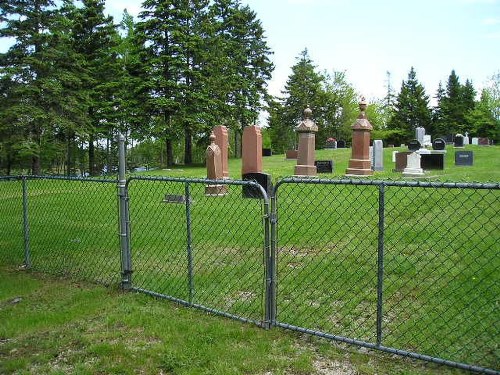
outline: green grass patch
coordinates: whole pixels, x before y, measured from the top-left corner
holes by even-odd
[[[42,373],[47,374],[123,374],[152,373],[177,374],[322,374],[326,371],[363,374],[459,374],[460,371],[421,362],[407,360],[336,344],[309,337],[300,337],[277,330],[268,331],[194,310],[179,307],[174,304],[134,293],[122,293],[117,290],[3,267],[0,271],[0,322],[0,374]]]

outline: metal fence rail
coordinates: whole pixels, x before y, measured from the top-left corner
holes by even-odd
[[[105,284],[120,284],[125,288],[169,299],[180,303],[268,328],[276,326],[392,353],[483,373],[499,374],[500,300],[500,184],[409,182],[405,181],[285,179],[278,182],[270,200],[258,183],[247,181],[139,177],[126,179],[123,170],[117,180],[35,177],[0,178],[0,264],[24,265],[44,272],[67,275]],[[215,196],[205,189],[210,185],[223,185],[227,195]],[[252,189],[254,198],[244,198],[244,189]]]
[[[479,372],[494,373],[500,356],[498,344],[499,331],[500,259],[498,248],[500,241],[500,189],[498,184],[453,184],[343,180],[294,179],[281,180],[276,187],[274,200],[277,241],[273,250],[277,255],[277,304],[275,324],[282,327],[389,352]]]

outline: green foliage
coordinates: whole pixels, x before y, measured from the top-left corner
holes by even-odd
[[[424,87],[418,82],[414,68],[412,67],[408,75],[407,81],[403,81],[400,93],[398,94],[393,114],[388,124],[388,128],[392,130],[400,130],[404,132],[406,140],[410,140],[414,138],[415,130],[418,127],[423,127],[428,131],[431,125],[431,113],[429,107],[429,97],[426,95]]]
[[[285,86],[283,93],[284,97],[270,100],[269,105],[270,118],[269,123],[273,149],[279,152],[296,147],[296,136],[294,129],[302,119],[304,109],[308,107],[313,111],[313,118],[318,126],[319,130],[316,136],[316,144],[319,149],[324,146],[328,137],[349,139],[351,135],[350,127],[358,114],[357,105],[357,95],[351,84],[347,80],[344,72],[318,73],[306,49],[299,55]]]

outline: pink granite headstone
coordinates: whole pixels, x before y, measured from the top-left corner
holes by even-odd
[[[294,174],[298,176],[317,176],[317,169],[314,163],[315,161],[315,134],[318,130],[317,126],[311,118],[312,117],[312,113],[311,109],[307,108],[304,111],[304,118],[295,129],[298,134],[299,132],[299,142],[298,149],[297,164],[295,167]]]
[[[228,161],[229,142],[228,139],[228,131],[226,127],[222,125],[213,127],[213,132],[216,137],[216,143],[220,149],[221,155],[222,174],[223,178],[229,178]]]
[[[206,156],[207,178],[213,180],[218,180],[223,178],[222,174],[221,151],[219,147],[216,143],[216,136],[212,133],[210,137],[210,144],[207,148],[206,152]],[[214,196],[225,195],[227,192],[227,186],[220,184],[210,184],[205,187],[205,194],[209,196]]]
[[[360,113],[356,121],[352,127],[353,132],[352,139],[352,155],[346,171],[346,175],[373,175],[373,172],[371,168],[371,162],[369,153],[371,132],[373,128],[367,118],[366,113],[367,104],[363,97],[360,103],[359,102]]]
[[[260,127],[254,125],[245,127],[243,131],[242,142],[242,175],[249,173],[262,173],[262,136],[261,132]]]

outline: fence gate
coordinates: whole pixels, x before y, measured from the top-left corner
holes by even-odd
[[[267,195],[257,183],[246,181],[214,181],[195,179],[156,178],[133,178],[128,181],[132,275],[132,289],[159,296],[226,316],[267,326],[269,322],[266,305],[267,275],[267,264],[269,257],[268,215],[269,207]],[[243,189],[249,189],[260,198],[243,198]]]

